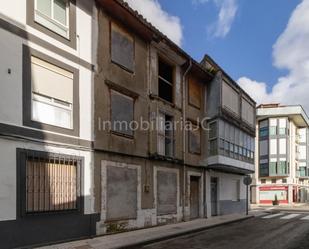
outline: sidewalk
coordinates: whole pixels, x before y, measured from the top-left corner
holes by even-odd
[[[252,215],[247,216],[239,214],[232,214],[234,215],[229,215],[214,217],[207,219],[199,219],[191,221],[173,224],[138,230],[127,232],[111,235],[107,235],[90,239],[83,240],[77,241],[61,244],[43,247],[40,249],[104,249],[127,248],[146,244],[156,242],[162,240],[168,239],[173,237],[195,232],[221,225],[243,220],[253,217]]]

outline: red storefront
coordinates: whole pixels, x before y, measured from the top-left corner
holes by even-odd
[[[274,201],[277,195],[277,199],[279,202],[279,204],[287,204],[288,202],[288,186],[262,186],[264,187],[259,187],[259,194],[260,204],[272,204],[272,201]]]

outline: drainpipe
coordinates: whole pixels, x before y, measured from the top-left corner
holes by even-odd
[[[184,73],[182,78],[183,88],[182,108],[183,114],[182,118],[183,124],[183,128],[182,126],[183,132],[183,201],[182,205],[183,213],[183,221],[185,221],[185,211],[186,185],[186,173],[185,175],[186,169],[185,161],[186,147],[186,136],[184,128],[184,123],[186,119],[186,114],[185,116],[186,108],[185,110],[186,102],[186,96],[187,98],[186,89],[186,77],[190,70],[192,66],[192,61],[190,58],[189,62],[189,66],[188,67]]]

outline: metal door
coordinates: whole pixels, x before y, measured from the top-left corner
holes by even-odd
[[[211,177],[211,214],[212,216],[216,216],[218,213],[217,214],[218,204],[217,198],[218,196],[218,186],[217,188],[218,183],[218,179],[214,177]]]
[[[190,179],[190,218],[193,219],[198,218],[199,216],[199,177],[193,176],[191,176]]]

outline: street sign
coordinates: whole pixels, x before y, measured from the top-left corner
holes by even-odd
[[[252,178],[250,176],[246,176],[243,180],[243,183],[248,186],[249,185],[252,183]]]

